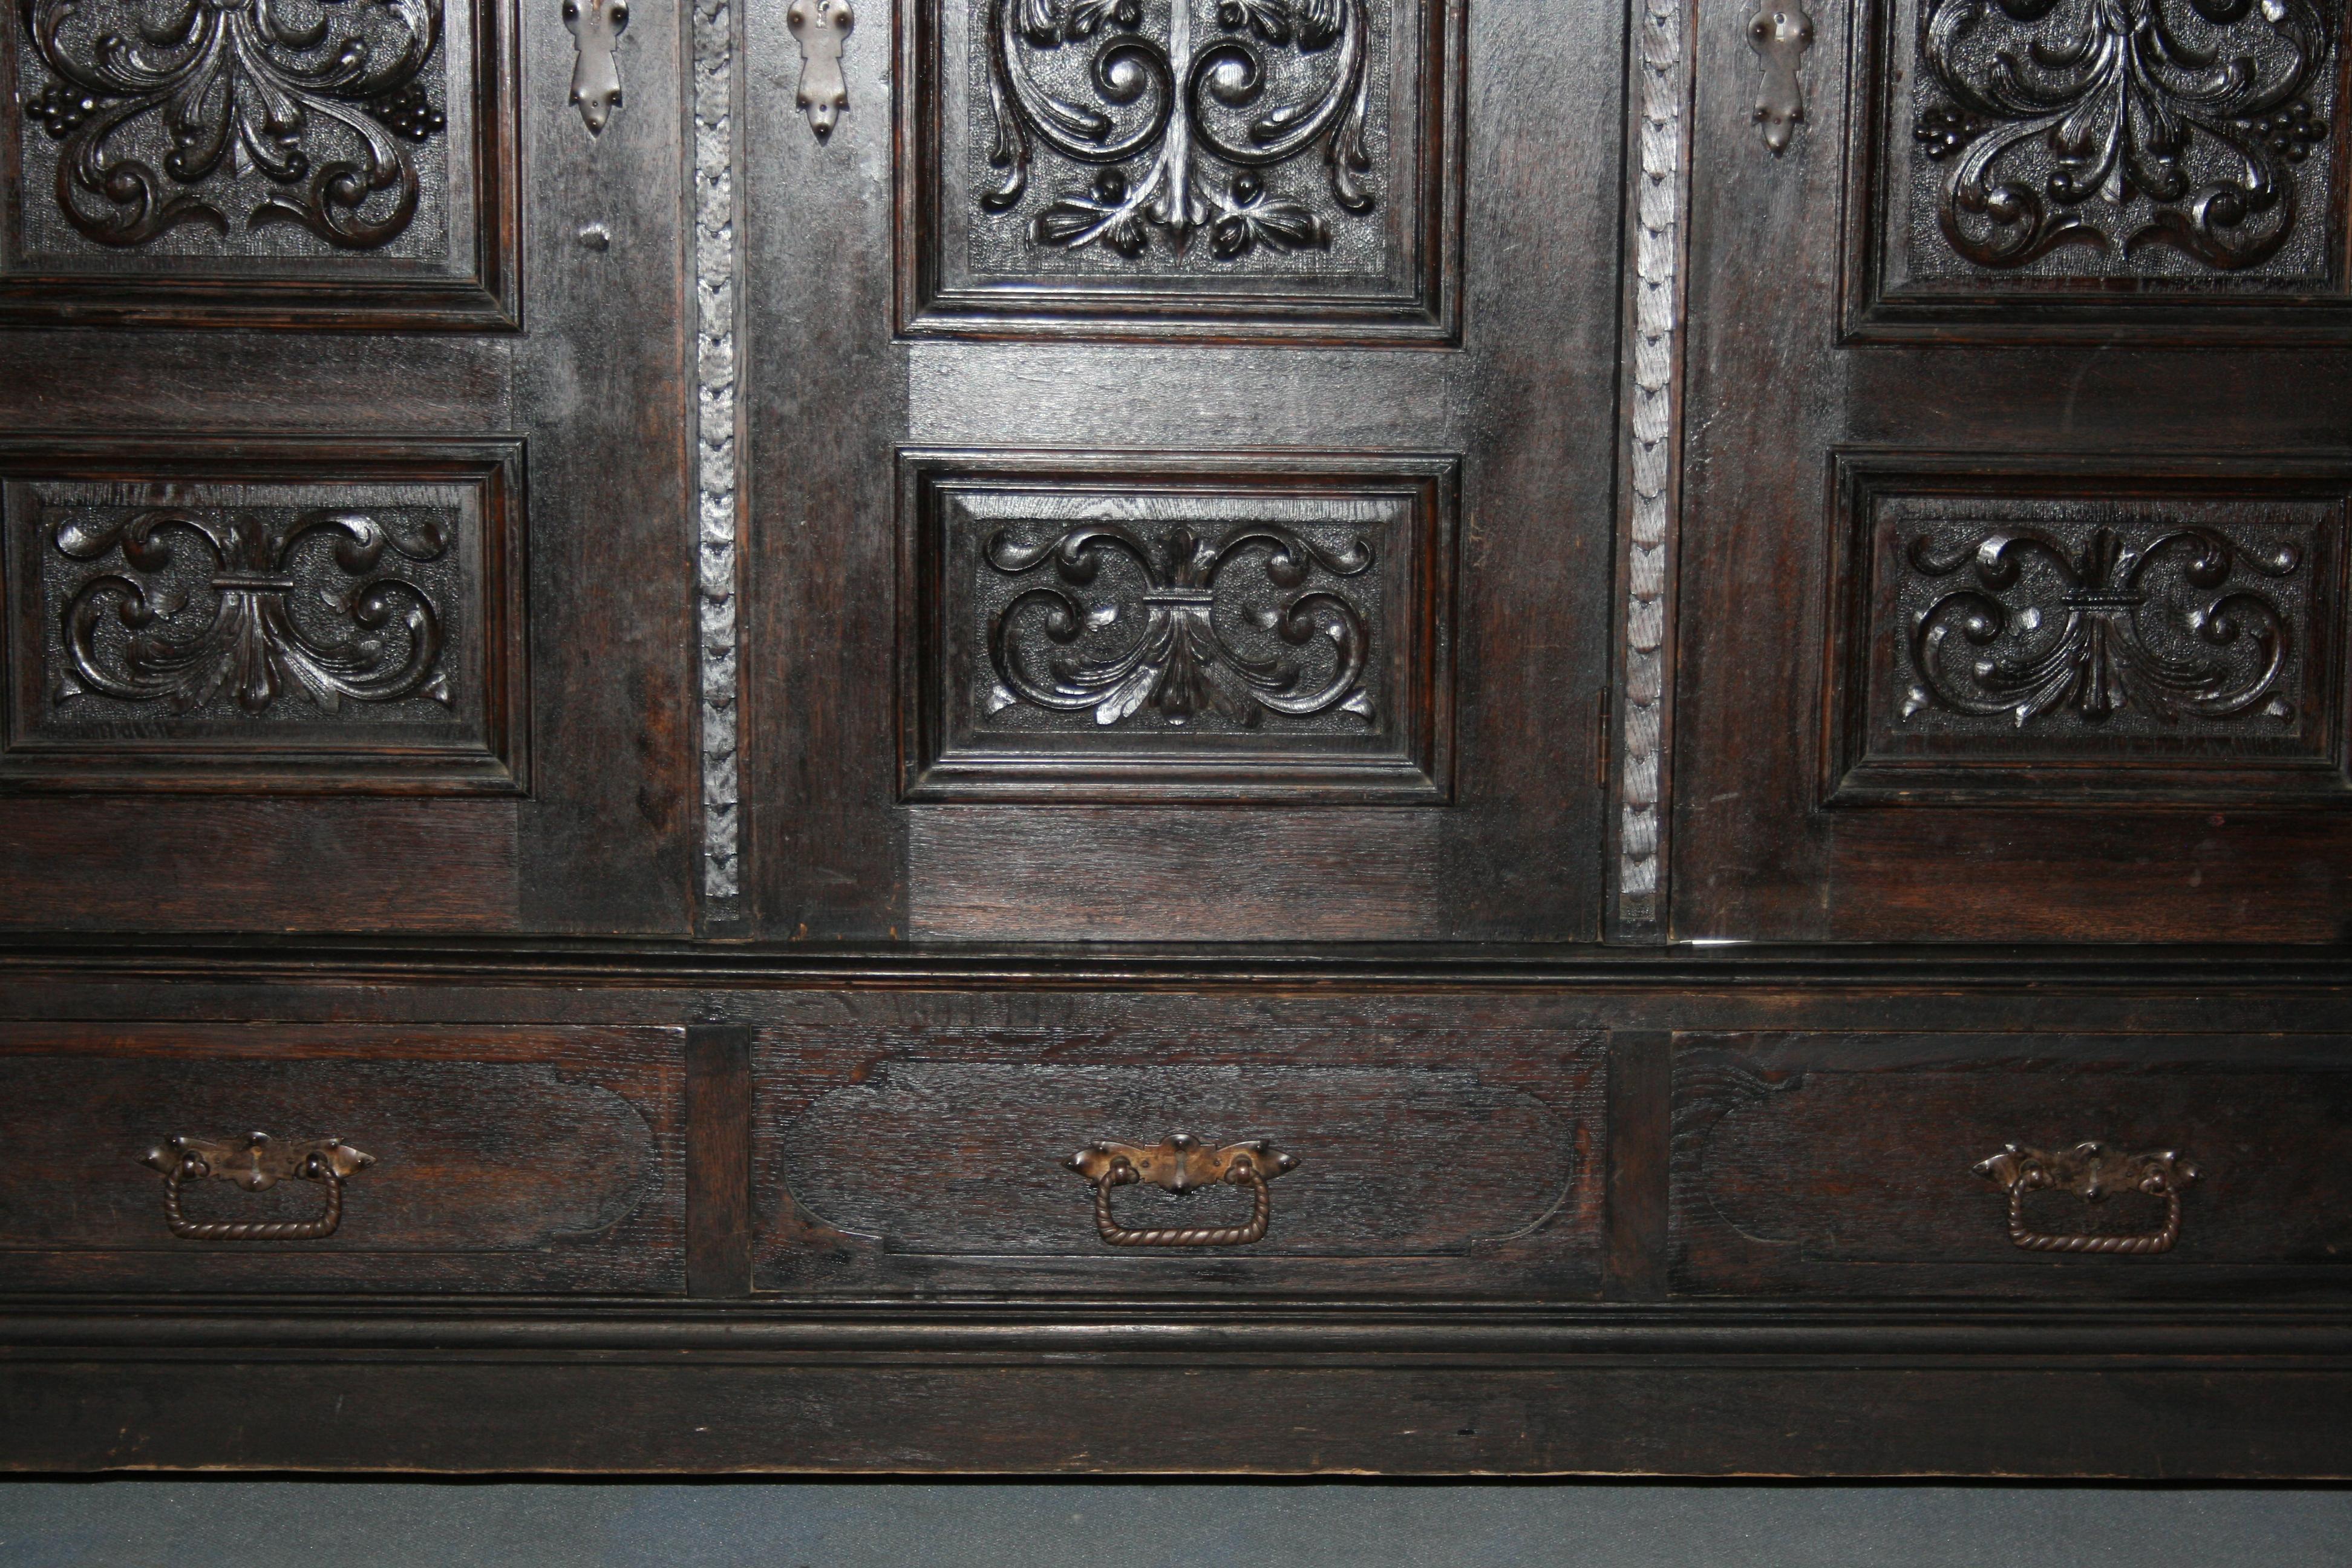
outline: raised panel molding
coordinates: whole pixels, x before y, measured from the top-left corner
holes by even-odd
[[[1859,340],[1966,329],[2010,341],[2118,334],[2189,341],[2294,330],[2344,335],[2352,323],[2343,222],[2347,107],[2342,100],[2340,16],[2315,0],[2281,0],[2261,6],[2209,0],[1875,0],[1858,27],[1852,126],[1846,327]]]
[[[0,237],[0,321],[267,325],[318,324],[491,331],[517,324],[512,0],[400,0],[396,5],[310,4],[299,0],[29,0],[12,10],[7,72],[16,109],[0,119],[0,158],[11,187]]]
[[[906,454],[901,458],[912,623],[905,628],[904,785],[908,799],[1181,800],[1309,798],[1412,803],[1448,797],[1451,711],[1449,642],[1455,462],[1448,458],[1237,456],[1134,458],[1055,454]]]
[[[901,27],[901,123],[898,230],[902,326],[910,331],[1016,335],[1127,335],[1173,331],[1318,341],[1452,341],[1456,331],[1461,5],[1454,0],[917,0]]]
[[[2344,537],[2352,470],[2338,460],[2282,459],[2180,470],[2135,462],[2045,458],[1997,472],[1961,458],[1844,453],[1840,457],[1843,541],[1828,670],[1829,797],[1832,803],[2137,801],[2153,805],[2213,800],[2338,800],[2351,794],[2344,720]]]
[[[6,533],[7,708],[0,788],[67,790],[345,791],[375,794],[514,793],[525,785],[520,445],[401,442],[350,443],[296,441],[217,443],[192,437],[181,442],[21,441],[0,446],[0,522]]]

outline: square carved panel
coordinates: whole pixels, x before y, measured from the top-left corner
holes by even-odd
[[[7,197],[0,219],[0,320],[244,325],[288,324],[493,330],[517,324],[512,0],[25,0],[0,26],[10,108],[0,119],[0,158]]]
[[[902,328],[925,334],[1129,336],[1192,331],[1229,338],[1453,342],[1458,326],[1461,0],[910,0],[901,19],[900,170],[898,231]]]
[[[2343,89],[2344,11],[2318,0],[1874,0],[1857,25],[1857,90],[1853,98],[1847,325],[1856,338],[1899,337],[1966,324],[2003,339],[2134,334],[2189,340],[2315,329],[2341,336],[2352,326],[2343,217],[2347,110]]]
[[[1440,803],[1450,794],[1452,564],[1456,463],[1451,458],[1233,455],[1119,458],[1055,454],[909,454],[902,458],[907,571],[901,679],[905,793],[912,800],[1333,800]]]
[[[14,789],[511,794],[523,788],[524,702],[520,448],[512,444],[370,443],[363,458],[323,442],[238,443],[234,448],[142,442],[14,442],[0,449],[0,528],[5,526],[7,678],[0,784]]]
[[[2237,472],[2151,473],[2144,464],[2100,468],[2067,458],[1999,470],[1957,459],[1849,456],[1842,461],[1844,544],[1833,614],[1829,687],[1831,801],[2054,804],[2104,799],[2163,804],[2340,798],[2350,793],[2344,721],[2344,538],[2352,468],[2282,460]]]

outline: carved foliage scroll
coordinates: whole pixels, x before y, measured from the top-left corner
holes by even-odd
[[[501,471],[398,484],[183,479],[141,484],[38,475],[6,484],[11,674],[8,737],[0,773],[23,784],[265,788],[280,784],[383,790],[513,788],[519,674],[514,665],[512,529]]]
[[[919,162],[900,237],[923,326],[948,327],[961,314],[1246,321],[1269,336],[1349,321],[1379,336],[1439,336],[1450,331],[1450,247],[1435,239],[1437,223],[1451,224],[1451,178],[1458,19],[1447,0],[924,0],[908,37],[906,145]]]
[[[1843,684],[1843,759],[1833,788],[1842,798],[1924,798],[1954,791],[2159,797],[2185,789],[2228,794],[2335,793],[2347,789],[2339,675],[2342,500],[2315,494],[2225,494],[2184,484],[2179,493],[2119,500],[2093,482],[2029,496],[1981,483],[1959,496],[1884,493],[1865,478],[1856,498]]]
[[[1959,326],[2007,341],[2111,336],[2119,329],[2169,339],[2240,341],[2301,328],[2336,337],[2352,329],[2352,274],[2347,259],[2344,13],[2321,0],[1871,0],[1855,22],[1867,35],[1855,58],[1866,74],[1850,132],[1853,177],[1846,327],[1860,339],[1919,337]]]
[[[273,321],[333,303],[342,324],[369,317],[407,324],[510,325],[513,313],[508,0],[25,0],[11,9],[14,112],[0,122],[0,156],[17,184],[0,251],[0,309],[31,318],[65,310],[82,321],[133,310],[141,321]]]
[[[185,227],[207,231],[230,250],[252,248],[256,233],[289,225],[322,248],[374,249],[394,243],[415,224],[428,174],[438,185],[446,158],[442,0],[26,0],[21,41],[28,46],[26,115],[56,150],[26,160],[47,170],[57,213],[85,239],[109,247],[152,245]]]
[[[2315,230],[2325,226],[2332,156],[2334,13],[2315,0],[1920,0],[1914,142],[1937,173],[1918,187],[1942,242],[1920,264],[1946,253],[1977,268],[2077,274],[2208,275],[2256,268],[2277,258],[2282,271],[2308,275],[2323,254]]]
[[[919,796],[1089,792],[1150,797],[1334,792],[1429,799],[1440,790],[1443,629],[1433,613],[1445,574],[1449,467],[1412,460],[1377,466],[1322,489],[1312,476],[1215,469],[1150,484],[1071,470],[985,477],[915,468],[908,502],[916,516],[927,644],[915,677],[925,696],[909,783]]]

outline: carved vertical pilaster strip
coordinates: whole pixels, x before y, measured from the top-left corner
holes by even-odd
[[[1633,330],[1625,641],[1622,648],[1616,925],[1619,935],[1648,936],[1660,931],[1664,913],[1667,673],[1671,603],[1669,594],[1679,447],[1678,326],[1682,305],[1682,223],[1688,145],[1685,0],[1643,0],[1634,61],[1636,107]]]
[[[693,0],[695,271],[698,313],[698,605],[699,614],[703,912],[706,921],[725,922],[737,918],[740,883],[738,734],[738,547],[735,255],[736,216],[732,176],[733,13],[730,0]]]

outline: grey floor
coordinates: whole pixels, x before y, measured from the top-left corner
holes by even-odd
[[[459,1484],[121,1479],[95,1482],[0,1482],[0,1568],[161,1568],[215,1563],[249,1568],[1363,1568],[1559,1564],[1612,1568],[2344,1568],[2352,1563],[2352,1490],[2174,1490],[1948,1487],[1528,1486],[965,1484]]]

